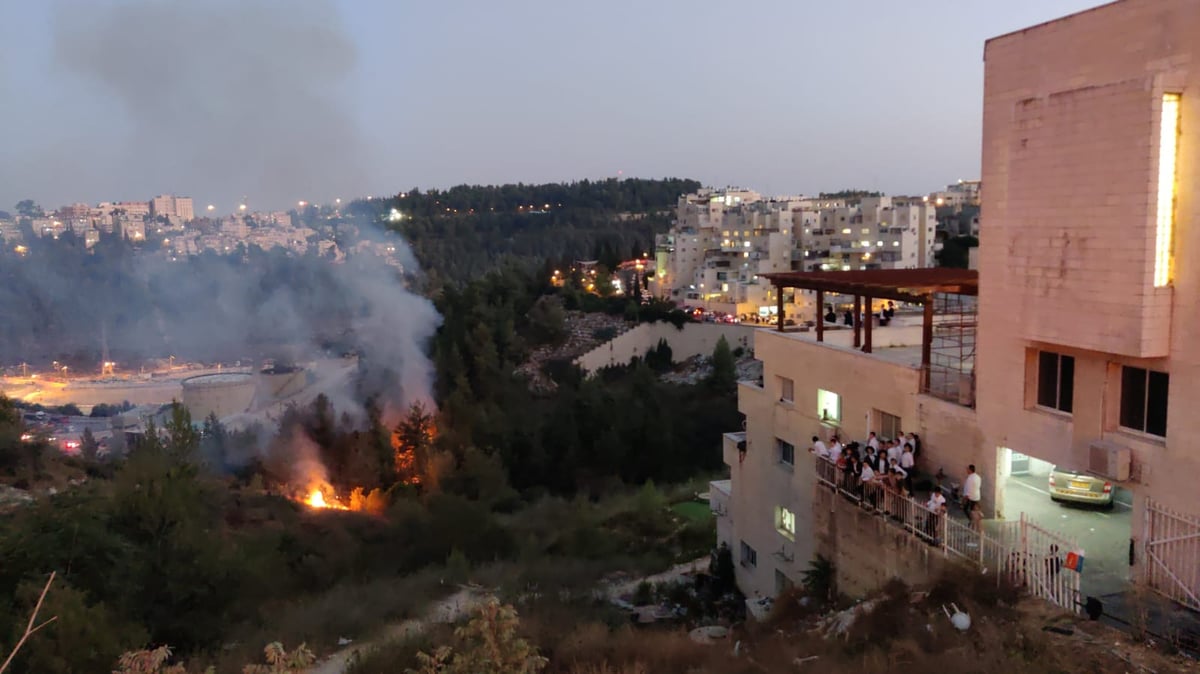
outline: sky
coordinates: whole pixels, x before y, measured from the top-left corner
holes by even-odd
[[[1101,4],[1098,0],[724,0],[613,0],[587,3],[571,0],[60,0],[0,2],[0,211],[27,197],[49,208],[80,201],[143,200],[160,193],[185,194],[228,213],[241,201],[262,209],[458,184],[568,181],[612,177],[689,177],[713,186],[738,185],[769,194],[808,194],[851,187],[918,195],[979,174],[983,44],[985,39]]]

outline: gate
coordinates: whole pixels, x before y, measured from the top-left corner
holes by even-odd
[[[1077,549],[1077,540],[1043,528],[1022,513],[1018,521],[991,522],[985,537],[993,539],[984,546],[984,567],[995,569],[999,578],[1013,584],[1027,593],[1073,613],[1078,613],[1081,605],[1081,573],[1066,567],[1067,555]]]
[[[1147,498],[1146,515],[1145,571],[1147,585],[1160,594],[1193,610],[1200,610],[1200,518],[1175,512]]]

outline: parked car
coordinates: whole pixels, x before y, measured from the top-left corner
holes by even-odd
[[[1051,500],[1058,502],[1066,501],[1078,503],[1086,503],[1109,507],[1113,506],[1113,486],[1111,482],[1085,473],[1065,468],[1054,466],[1049,474],[1048,483]]]

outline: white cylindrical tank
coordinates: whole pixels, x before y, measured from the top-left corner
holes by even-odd
[[[201,421],[214,413],[218,419],[248,411],[254,399],[256,391],[255,377],[249,372],[236,372],[201,375],[184,379],[182,383],[182,401],[194,421]]]
[[[303,390],[308,382],[307,372],[303,367],[289,366],[275,366],[263,370],[259,373],[260,387],[260,401],[267,403],[292,396]]]

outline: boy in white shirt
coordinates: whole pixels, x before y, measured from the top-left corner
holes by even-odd
[[[944,513],[946,509],[946,501],[945,497],[940,490],[935,489],[931,494],[925,506],[930,512],[927,517],[926,522],[926,534],[932,539],[936,540],[939,529],[939,519]]]

